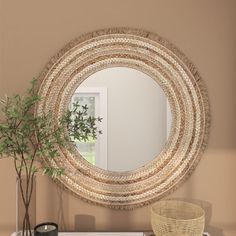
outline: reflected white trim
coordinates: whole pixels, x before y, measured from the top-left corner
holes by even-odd
[[[76,97],[76,94],[87,96],[94,96],[95,98],[95,116],[97,117],[101,117],[103,121],[99,124],[100,126],[100,130],[102,130],[102,134],[97,136],[97,141],[95,146],[96,160],[95,158],[96,164],[96,166],[101,168],[107,170],[108,163],[107,156],[107,88],[103,87],[83,87],[79,86],[76,90],[73,96],[74,97]]]

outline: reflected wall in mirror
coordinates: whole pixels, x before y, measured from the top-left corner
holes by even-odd
[[[60,156],[49,161],[48,165],[65,169],[64,175],[56,179],[56,181],[85,201],[96,204],[117,209],[131,209],[149,204],[165,196],[174,190],[189,177],[197,165],[206,146],[209,130],[209,108],[207,92],[203,82],[195,67],[182,52],[165,39],[153,33],[141,30],[125,28],[116,28],[96,31],[82,36],[71,42],[55,55],[45,68],[40,76],[41,84],[38,92],[42,99],[35,110],[38,115],[47,113],[51,111],[56,124],[73,99],[81,99],[81,103],[87,103],[92,104],[96,99],[107,100],[107,115],[102,115],[108,121],[100,123],[107,127],[101,137],[105,138],[107,154],[106,168],[96,163],[96,159],[85,153],[84,157],[78,151],[75,141],[68,150],[58,145]],[[115,83],[117,94],[111,93],[110,83]],[[114,157],[115,161],[121,161],[110,166],[110,157]],[[171,110],[171,117],[166,110],[167,99]],[[106,80],[106,84],[101,82],[94,82],[97,76],[99,80]],[[77,96],[77,91],[85,96],[83,100]],[[98,103],[95,102],[91,112],[95,112]],[[161,91],[162,98],[157,95],[157,91]],[[158,104],[160,100],[164,101],[162,105]],[[95,145],[91,139],[91,146]],[[89,92],[96,93],[92,96]],[[98,109],[104,109],[103,105]],[[169,125],[171,119],[171,130]],[[89,161],[96,164],[92,165]],[[127,77],[127,73],[131,75]]]
[[[124,67],[114,67],[101,70],[91,75],[84,81],[80,85],[76,90],[72,98],[72,102],[79,101],[81,105],[87,104],[89,109],[89,115],[102,117],[102,121],[99,125],[102,133],[95,142],[92,138],[87,142],[76,142],[78,150],[83,157],[92,164],[103,169],[114,171],[127,171],[136,169],[143,166],[158,156],[166,143],[169,134],[171,123],[171,115],[168,100],[160,86],[148,75],[135,69]]]

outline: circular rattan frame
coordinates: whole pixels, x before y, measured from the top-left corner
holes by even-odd
[[[56,124],[61,115],[67,108],[72,95],[81,82],[90,75],[98,71],[109,67],[122,66],[133,68],[146,73],[160,85],[168,98],[171,107],[172,117],[172,126],[169,138],[161,153],[151,162],[136,170],[124,172],[114,172],[103,170],[91,165],[81,157],[79,153],[73,155],[62,147],[57,147],[60,151],[60,157],[49,161],[45,160],[51,166],[65,168],[65,174],[56,181],[86,201],[108,207],[119,209],[130,209],[148,204],[164,196],[172,191],[191,174],[199,161],[207,142],[209,122],[209,107],[205,88],[195,67],[178,49],[166,40],[155,34],[141,30],[126,28],[114,28],[92,32],[80,37],[70,43],[52,58],[40,76],[41,83],[38,94],[43,98],[36,110],[37,114],[52,112]]]

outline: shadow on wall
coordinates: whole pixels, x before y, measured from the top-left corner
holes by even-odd
[[[63,186],[58,185],[57,188],[58,207],[57,212],[57,222],[59,226],[59,230],[62,231],[68,231],[68,195],[63,194],[66,192]],[[75,218],[74,231],[85,232],[91,231],[89,232],[91,232],[96,230],[95,221],[95,216],[82,214],[81,215],[77,214],[79,215],[75,215]]]
[[[68,203],[68,199],[67,199],[68,197],[67,196],[65,200],[65,196],[64,198],[63,194],[65,192],[63,187],[58,185],[57,188],[57,192],[59,204],[57,205],[59,206],[57,210],[57,221],[59,226],[59,230],[64,231],[68,230],[67,229],[66,227],[66,223],[65,218],[66,218],[68,218],[67,213],[68,213],[66,210],[66,217],[65,216],[64,210],[65,208],[63,210],[63,205],[67,205]]]
[[[89,215],[75,215],[75,231],[86,232],[91,231],[89,232],[94,231],[95,231],[95,216]]]
[[[204,209],[205,213],[205,231],[209,233],[212,236],[226,236],[223,231],[223,229],[211,225],[212,211],[212,204],[206,201],[196,199],[186,198],[168,198],[172,200],[177,200],[189,202],[198,205]],[[96,221],[95,216],[91,215],[81,214],[77,214],[79,215],[75,215],[75,220],[74,229],[75,231],[86,232],[90,231],[91,232],[96,231]],[[67,201],[66,200],[63,195],[64,190],[63,187],[58,186],[57,191],[59,204],[58,205],[57,215],[58,217],[57,221],[60,226],[60,230],[63,231],[67,231],[67,224],[66,219],[68,218],[67,211],[65,213],[64,211],[66,207],[65,206]],[[126,223],[128,223],[130,218],[132,218],[132,212],[126,211],[126,217],[124,217],[123,218],[125,218],[125,222],[121,222],[120,220],[118,225],[110,225],[110,230],[108,231],[119,231],[121,223],[123,228],[126,227]],[[123,215],[123,212],[118,212],[117,214],[118,216]],[[229,229],[230,231],[230,227],[224,227],[224,229]]]
[[[196,199],[182,198],[171,198],[171,200],[177,200],[189,202],[197,205],[204,209],[205,213],[205,231],[209,233],[210,235],[215,236],[225,236],[223,232],[223,229],[218,228],[211,225],[212,211],[212,204],[206,201]]]
[[[62,231],[68,231],[68,211],[64,209],[68,209],[67,204],[68,206],[68,195],[64,195],[65,191],[64,187],[59,185],[57,187],[58,206],[57,213],[57,222],[59,226],[59,230]],[[81,215],[77,214],[79,215],[75,215],[75,220],[74,229],[75,233],[77,231],[81,232],[96,231],[95,220],[95,216],[82,214]]]
[[[209,225],[207,226],[205,231],[207,232],[212,236],[226,236],[223,232],[223,230],[219,228],[211,226],[212,225]]]

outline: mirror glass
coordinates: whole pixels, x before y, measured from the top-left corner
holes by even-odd
[[[75,91],[74,95],[72,96],[71,103],[79,101],[80,105],[88,104],[88,112],[90,116],[102,117],[102,122],[97,124],[102,132],[95,141],[91,138],[88,142],[75,142],[79,152],[84,158],[92,164],[104,169],[112,171],[127,171],[136,169],[143,166],[156,157],[163,148],[169,136],[171,124],[171,114],[169,104],[167,98],[159,85],[154,80],[144,73],[134,69],[123,67],[112,67],[97,72],[88,77]]]

